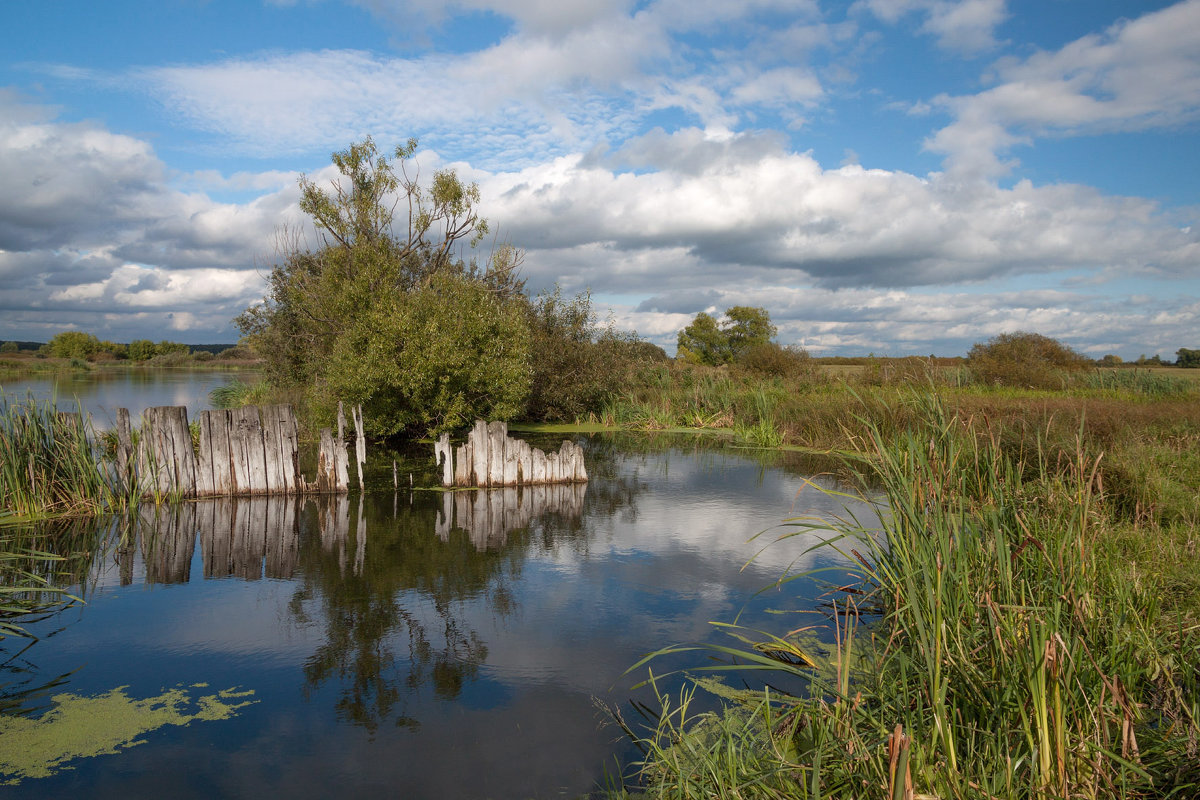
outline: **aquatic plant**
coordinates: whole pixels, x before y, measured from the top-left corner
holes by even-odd
[[[55,513],[98,512],[123,505],[127,500],[119,483],[104,466],[94,445],[95,438],[88,418],[76,413],[59,412],[55,399],[40,401],[30,395],[22,400],[14,400],[0,393],[0,509],[21,516]]]

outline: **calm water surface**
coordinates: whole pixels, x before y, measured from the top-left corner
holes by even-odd
[[[11,397],[24,398],[28,392],[41,399],[56,397],[61,410],[73,409],[77,400],[92,417],[96,428],[102,430],[113,426],[117,407],[127,407],[135,423],[145,408],[157,406],[186,406],[191,416],[201,410],[210,409],[209,394],[213,389],[236,380],[252,382],[257,376],[249,370],[204,370],[97,367],[87,371],[71,371],[26,377],[0,382],[0,390]]]
[[[326,797],[503,798],[578,796],[594,790],[634,754],[596,708],[594,699],[625,707],[645,673],[625,673],[646,652],[671,643],[718,639],[708,621],[734,619],[780,632],[798,621],[766,611],[813,609],[816,588],[800,581],[754,596],[786,571],[837,564],[831,552],[804,553],[816,540],[807,534],[770,545],[750,539],[795,515],[837,513],[842,505],[810,486],[834,484],[779,456],[764,465],[747,451],[597,436],[581,437],[592,478],[586,486],[479,492],[383,491],[333,500],[206,501],[120,520],[70,524],[66,535],[104,539],[105,545],[60,567],[87,601],[29,626],[39,641],[0,641],[0,712],[46,723],[34,732],[0,736],[0,762],[36,740],[46,776],[10,765],[3,797]],[[119,727],[136,746],[111,745],[115,753],[69,758],[87,747],[71,741],[69,710],[83,698],[103,697],[117,687],[131,701],[160,700],[136,710],[88,710],[94,740]],[[222,690],[250,693],[216,697],[218,706],[249,702],[225,718],[205,719],[203,700]],[[172,690],[175,708],[190,724],[165,724],[154,715]],[[656,672],[701,663],[700,653],[658,663]],[[433,477],[432,459],[426,468],[413,466],[417,486]]]

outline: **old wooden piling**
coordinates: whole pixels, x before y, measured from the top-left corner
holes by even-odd
[[[341,493],[349,491],[348,451],[344,439],[345,417],[339,408],[339,429],[344,434],[335,440],[330,429],[322,429],[317,478],[309,482],[299,471],[298,426],[290,405],[203,411],[198,416],[199,437],[194,447],[185,407],[153,407],[145,411],[135,454],[128,411],[117,409],[117,473],[137,486],[142,498],[292,495],[311,493]],[[365,446],[361,407],[353,409],[356,432],[356,460],[361,488],[365,459]]]
[[[477,419],[466,441],[456,449],[450,446],[448,435],[444,434],[434,445],[434,459],[442,468],[442,486],[469,487],[492,487],[587,482],[587,475],[582,448],[573,442],[564,441],[558,451],[547,454],[523,441],[508,437],[506,423],[497,421],[487,423]]]

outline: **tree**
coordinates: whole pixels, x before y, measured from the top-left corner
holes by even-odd
[[[768,344],[776,332],[776,328],[770,321],[769,313],[761,307],[735,306],[726,310],[722,324],[705,312],[699,313],[690,325],[680,332],[677,339],[678,357],[684,360],[716,366],[728,363],[737,359],[749,349]]]
[[[152,341],[145,339],[139,339],[129,343],[127,350],[129,359],[135,361],[144,361],[152,358],[155,354],[155,346]]]
[[[528,374],[519,339],[527,335],[517,304],[524,302],[522,282],[517,278],[522,252],[510,246],[498,246],[483,267],[461,257],[487,234],[488,224],[478,213],[479,191],[475,184],[463,184],[452,170],[437,170],[427,188],[410,162],[418,144],[414,138],[396,149],[394,162],[381,155],[371,138],[331,155],[341,177],[324,189],[306,176],[300,177],[301,207],[312,219],[320,240],[314,250],[284,232],[281,259],[268,278],[268,297],[235,319],[251,348],[264,359],[268,380],[277,385],[305,387],[315,409],[328,415],[338,400],[362,402],[374,434],[391,434],[412,426],[431,432],[464,424],[476,415],[505,418],[521,406],[513,397],[528,388]],[[491,381],[495,396],[484,388]]]
[[[0,347],[0,353],[8,354],[19,352],[19,345],[14,341],[5,341]]]
[[[726,310],[725,315],[728,321],[723,327],[728,343],[728,348],[732,359],[737,360],[750,348],[766,345],[775,335],[778,329],[770,321],[769,313],[762,307],[735,306]]]
[[[727,363],[730,359],[729,344],[728,339],[714,318],[707,313],[701,311],[694,319],[692,323],[678,334],[677,343],[677,358],[685,361],[716,366]]]
[[[1188,368],[1200,368],[1200,350],[1196,349],[1180,348],[1177,352],[1176,366]]]
[[[556,286],[553,292],[545,291],[531,302],[529,325],[532,339],[531,386],[526,412],[529,417],[547,420],[572,420],[601,408],[606,400],[619,392],[637,366],[667,355],[661,349],[630,334],[619,332],[611,322],[601,325],[591,303],[590,293],[585,292],[567,300]]]
[[[94,335],[78,331],[66,331],[55,335],[48,344],[48,351],[50,356],[60,358],[74,358],[85,359],[101,351],[102,347],[101,343]]]

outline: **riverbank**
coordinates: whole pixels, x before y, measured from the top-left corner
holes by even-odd
[[[817,647],[810,619],[765,632],[734,629],[728,647],[706,648],[731,669],[731,685],[750,668],[812,680],[807,699],[699,685],[680,696],[661,696],[656,725],[630,730],[646,753],[633,789],[652,797],[1191,797],[1200,784],[1200,581],[1196,576],[1200,418],[1194,390],[1142,380],[1115,388],[1082,384],[1056,392],[997,390],[933,380],[925,386],[809,384],[803,392],[778,393],[771,420],[786,427],[785,439],[847,446],[867,454],[885,498],[882,531],[867,531],[850,522],[795,521],[796,530],[829,529],[838,537],[829,546],[855,557],[855,580],[830,587],[827,622],[837,646]],[[684,408],[710,414],[714,398],[734,410],[764,408],[762,397],[774,389],[712,374],[693,377],[691,393],[679,391],[680,375],[613,411],[615,416],[637,408]],[[696,691],[716,691],[730,703],[724,715],[692,714]],[[696,670],[714,668],[697,655]]]

